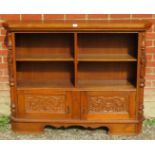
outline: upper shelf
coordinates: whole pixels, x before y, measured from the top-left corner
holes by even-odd
[[[52,21],[19,21],[14,21],[4,22],[3,25],[8,31],[18,32],[23,31],[46,31],[70,31],[68,30],[75,31],[117,31],[135,31],[135,32],[139,31],[143,31],[147,29],[151,26],[151,23],[147,21],[116,21],[118,20],[112,21],[94,20],[54,20]]]

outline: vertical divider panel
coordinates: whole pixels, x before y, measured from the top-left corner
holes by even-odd
[[[77,33],[74,33],[74,79],[75,87],[79,86],[78,85],[78,42]]]
[[[76,120],[80,120],[81,118],[81,95],[79,91],[73,91],[72,94],[73,101],[72,108],[72,119]],[[78,86],[78,37],[77,33],[74,33],[74,70],[75,84],[75,88],[79,87]]]

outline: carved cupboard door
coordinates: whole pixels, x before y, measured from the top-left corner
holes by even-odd
[[[71,115],[72,101],[70,92],[59,91],[41,90],[25,90],[21,91],[22,90],[18,91],[18,100],[17,107],[18,111],[17,113],[17,117],[32,119],[30,118],[37,119],[47,119],[49,120],[54,119],[52,120],[61,119],[70,119]]]
[[[99,92],[85,92],[81,93],[82,115],[82,119],[91,120],[97,120],[122,119],[134,119],[136,116],[135,111],[136,107],[135,103],[136,97],[136,93],[134,92],[110,92],[112,91],[107,92],[103,92],[97,91]]]

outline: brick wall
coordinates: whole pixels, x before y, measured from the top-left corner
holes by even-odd
[[[1,27],[1,23],[5,20],[15,20],[19,21],[38,20],[70,20],[74,19],[79,20],[91,20],[95,19],[100,20],[139,20],[143,19],[150,20],[153,24],[153,26],[147,31],[146,38],[146,46],[147,44],[146,51],[147,60],[146,75],[145,99],[144,97],[145,104],[145,108],[144,110],[146,118],[147,117],[155,117],[155,15],[153,14],[88,14],[90,15],[84,14],[66,14],[68,15],[62,14],[45,14],[47,15],[39,14],[28,14],[30,15],[24,14],[6,14],[4,15],[0,14],[0,114],[4,114],[8,115],[9,113],[9,107],[10,103],[9,96],[8,75],[8,68],[7,57],[8,53],[7,48],[4,44],[4,40],[6,33],[6,31]]]

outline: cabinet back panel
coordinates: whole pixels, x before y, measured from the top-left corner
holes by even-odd
[[[79,65],[79,73],[78,75],[79,79],[84,80],[129,80],[133,79],[135,82],[136,78],[136,63],[120,62],[80,62]]]
[[[73,34],[69,33],[48,33],[50,34],[44,33],[18,33],[20,34],[16,34],[16,53],[18,57],[22,57],[29,55],[40,55],[45,56],[43,55],[60,54],[69,55],[73,55],[73,40]]]
[[[87,54],[91,53],[89,54],[128,54],[132,55],[136,57],[137,53],[137,46],[138,38],[136,33],[112,33],[80,33],[82,34],[78,34],[78,39],[79,53]]]

